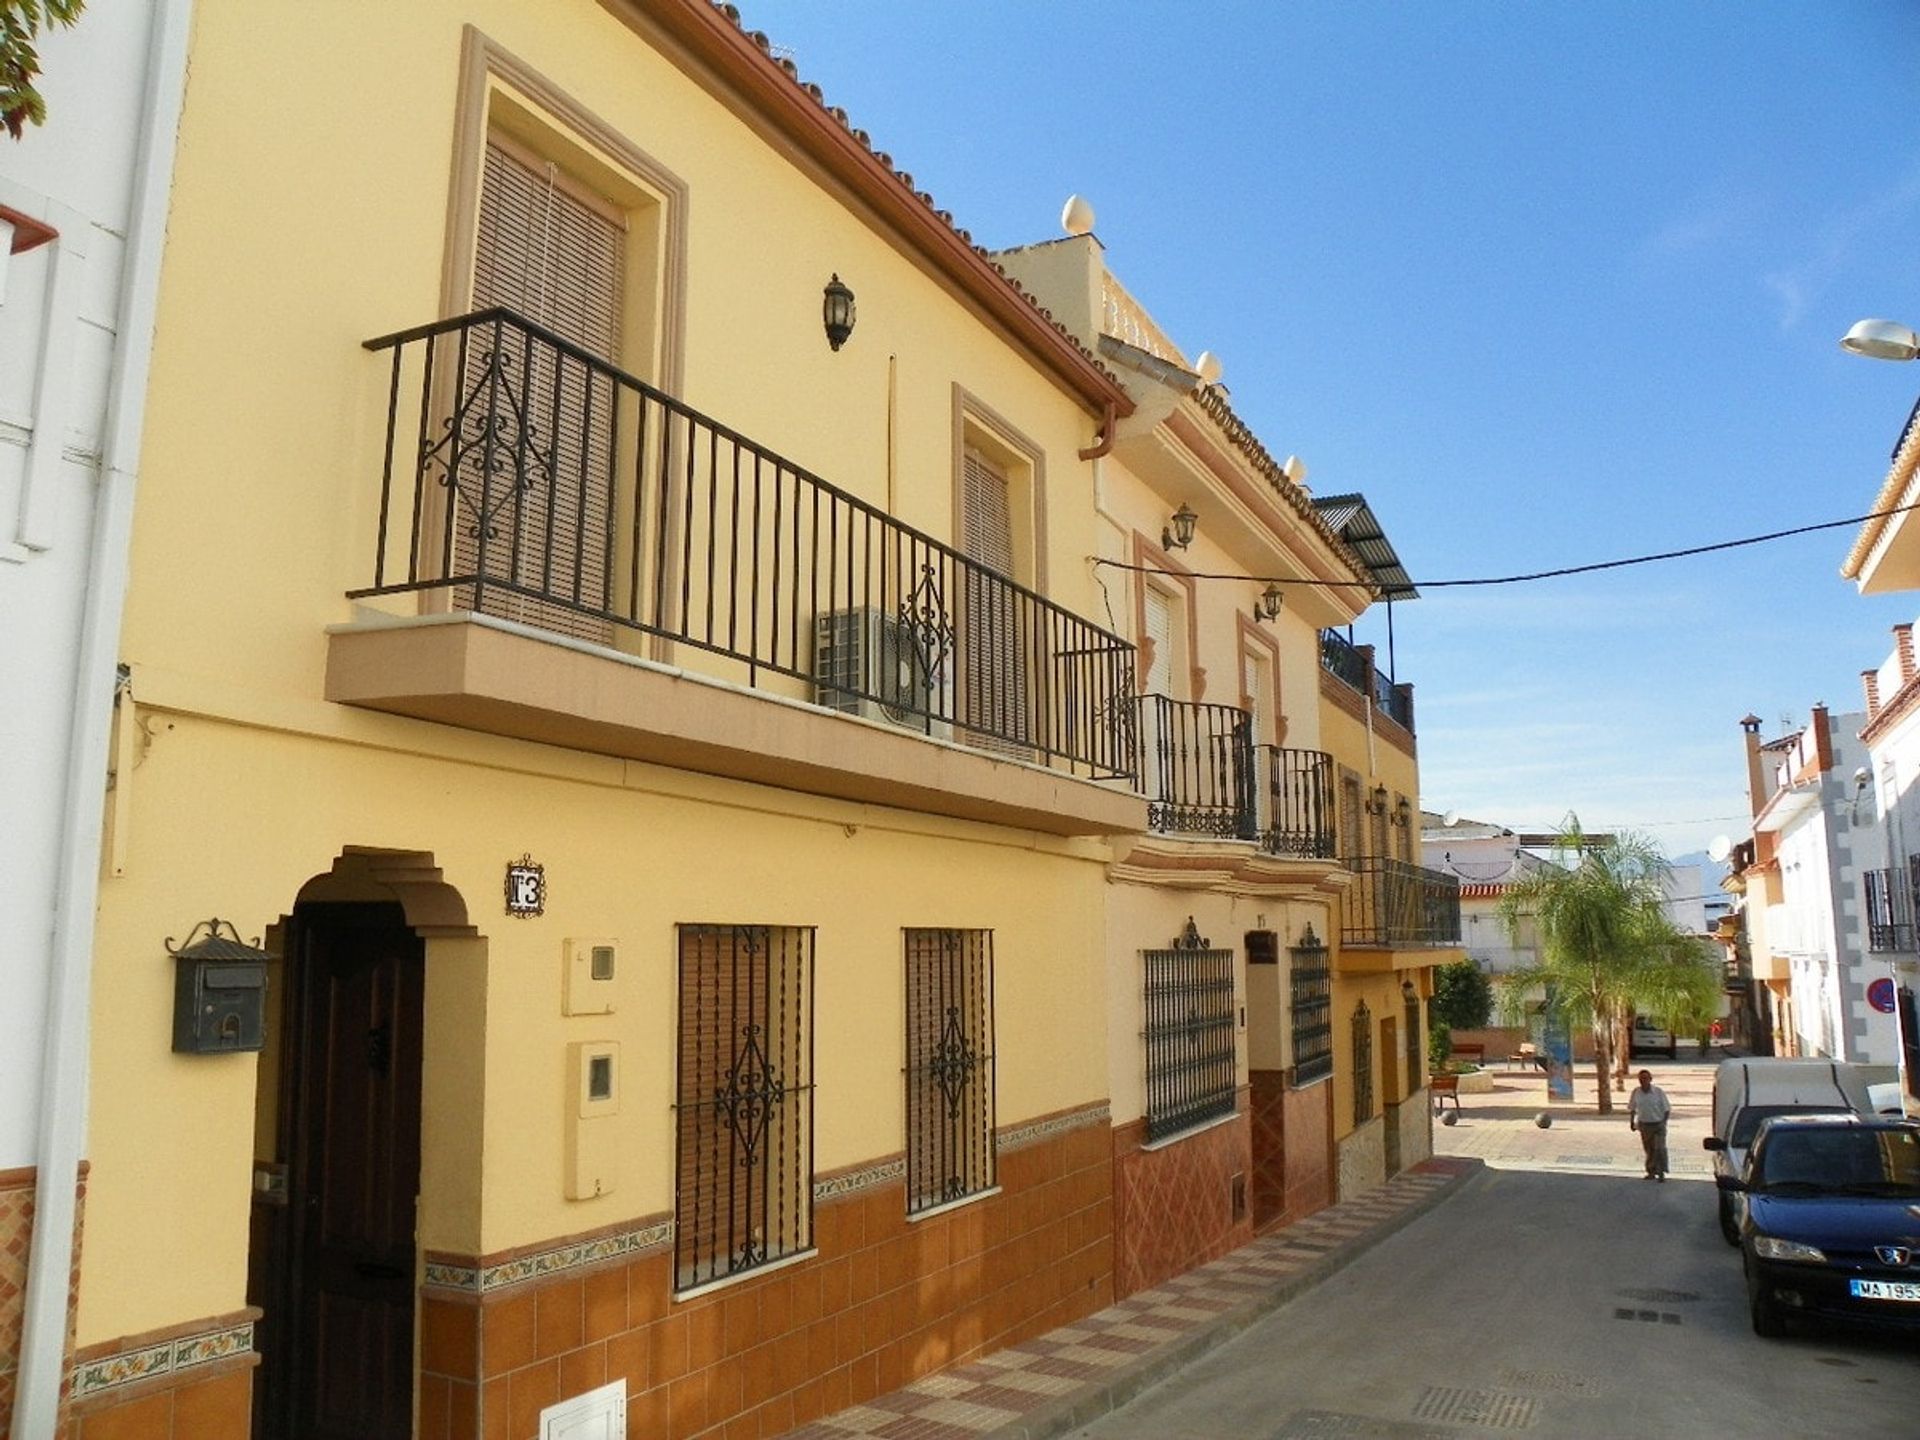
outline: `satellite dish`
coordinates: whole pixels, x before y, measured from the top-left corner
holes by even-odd
[[[1195,371],[1203,383],[1210,386],[1218,382],[1223,372],[1222,361],[1210,350],[1201,352],[1195,363]]]
[[[1076,193],[1070,196],[1065,203],[1061,216],[1062,229],[1070,236],[1082,236],[1092,232],[1095,225],[1095,210],[1085,198]]]
[[[1723,834],[1717,836],[1711,841],[1707,852],[1710,859],[1716,863],[1725,862],[1732,850],[1732,840],[1727,836]]]
[[[1296,454],[1290,454],[1281,466],[1282,473],[1296,485],[1304,485],[1308,472],[1307,464]]]
[[[1442,815],[1442,825],[1447,828],[1451,828],[1458,823],[1459,817],[1457,810],[1449,809]]]

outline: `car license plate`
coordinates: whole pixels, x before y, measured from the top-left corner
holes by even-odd
[[[1893,1282],[1853,1279],[1849,1283],[1849,1290],[1852,1297],[1897,1301],[1920,1302],[1920,1283]]]

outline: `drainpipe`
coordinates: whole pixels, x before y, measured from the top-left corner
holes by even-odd
[[[1078,458],[1084,461],[1096,460],[1105,457],[1111,450],[1114,440],[1117,423],[1117,405],[1109,400],[1106,404],[1101,428],[1093,445],[1077,452]]]
[[[126,248],[80,631],[56,879],[38,1136],[34,1239],[30,1252],[12,1431],[19,1438],[55,1435],[65,1357],[78,1169],[84,1147],[89,1061],[89,1020],[93,930],[101,866],[102,796],[116,681],[120,622],[126,588],[130,532],[169,198],[183,96],[192,0],[153,0]]]

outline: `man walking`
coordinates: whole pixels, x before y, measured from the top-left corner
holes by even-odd
[[[1627,1105],[1630,1129],[1636,1130],[1641,1138],[1645,1157],[1646,1177],[1663,1183],[1668,1169],[1666,1136],[1671,1107],[1667,1095],[1653,1084],[1650,1070],[1642,1069],[1638,1074],[1638,1088],[1630,1093]]]

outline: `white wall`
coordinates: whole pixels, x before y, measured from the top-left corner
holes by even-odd
[[[0,133],[0,203],[59,229],[59,239],[8,260],[0,318],[0,612],[7,626],[0,657],[0,796],[8,822],[0,828],[0,874],[6,875],[5,939],[0,956],[0,1169],[34,1164],[54,900],[81,610],[88,584],[89,543],[131,192],[151,12],[143,0],[94,0],[73,30],[45,33],[39,46],[49,121],[16,142]]]

